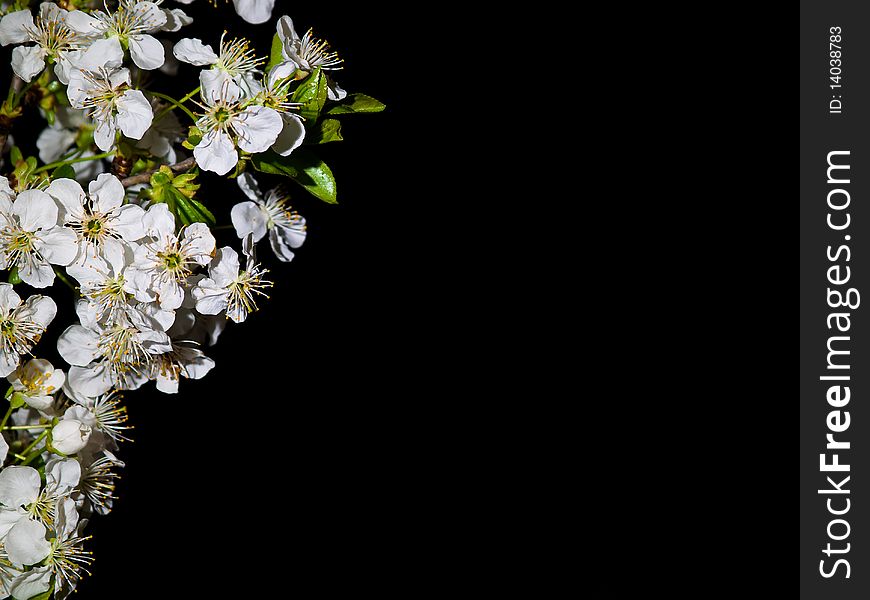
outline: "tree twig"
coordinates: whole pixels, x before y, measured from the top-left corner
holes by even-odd
[[[151,175],[159,171],[160,168],[141,173],[121,180],[122,185],[126,188],[137,184],[150,182]],[[187,171],[197,164],[194,157],[190,157],[180,162],[167,166],[175,173]]]

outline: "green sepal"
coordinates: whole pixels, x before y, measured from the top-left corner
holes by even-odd
[[[202,139],[203,135],[199,128],[195,126],[189,126],[188,138],[181,144],[186,148],[190,150],[194,149],[199,143]]]
[[[14,392],[10,400],[10,404],[13,410],[21,407],[26,404],[25,400],[25,396],[19,392]]]
[[[22,283],[22,281],[19,276],[17,267],[12,267],[9,272],[7,282],[13,285],[16,285]]]

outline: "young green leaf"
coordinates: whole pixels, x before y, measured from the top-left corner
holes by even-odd
[[[312,153],[303,149],[298,149],[288,157],[282,157],[271,151],[252,156],[251,163],[255,169],[262,172],[287,176],[303,187],[311,194],[327,203],[337,203],[337,192],[335,179],[330,167]]]
[[[382,112],[387,106],[374,98],[364,94],[350,94],[338,104],[326,111],[326,114],[331,115],[351,114],[360,113],[373,113]]]
[[[66,164],[68,165],[62,165],[58,167],[53,171],[51,175],[51,179],[54,180],[61,178],[75,179],[76,175],[75,171],[72,165]]]
[[[283,62],[284,58],[282,52],[282,47],[283,45],[280,38],[277,33],[273,37],[271,46],[270,57],[265,69],[266,74],[275,66]]]
[[[302,103],[300,113],[303,118],[311,123],[315,123],[326,101],[328,93],[328,89],[326,76],[322,74],[321,69],[318,67],[306,78],[294,92],[291,98],[291,102]]]
[[[343,140],[341,133],[341,123],[336,119],[325,119],[313,129],[305,139],[305,144],[321,144]]]

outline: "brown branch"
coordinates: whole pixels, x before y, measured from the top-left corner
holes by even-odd
[[[159,171],[159,168],[157,169],[141,173],[121,180],[122,185],[126,188],[137,184],[150,182],[151,175]],[[187,171],[196,165],[195,157],[191,157],[179,162],[168,166],[172,171],[177,173]]]
[[[13,119],[7,116],[0,116],[0,156],[4,155],[6,145],[11,128]],[[13,93],[17,95],[20,92],[24,85],[24,81],[16,75],[13,75],[11,86]]]

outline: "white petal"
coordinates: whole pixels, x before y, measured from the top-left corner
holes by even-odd
[[[27,319],[39,325],[44,329],[48,327],[55,317],[57,313],[57,306],[55,302],[51,297],[40,295],[34,295],[27,298],[19,311],[19,315],[26,316]]]
[[[12,212],[19,216],[21,226],[24,230],[32,232],[38,229],[54,227],[58,224],[58,206],[50,196],[42,191],[33,189],[21,192],[13,203]]]
[[[193,296],[196,300],[196,310],[200,313],[206,315],[217,315],[224,311],[227,307],[228,294],[226,288],[218,286],[211,278],[204,278],[192,291]]]
[[[0,19],[0,45],[5,46],[14,43],[16,44],[25,42],[29,40],[29,36],[26,30],[34,28],[34,23],[32,15],[29,10],[20,10],[6,15]]]
[[[118,109],[117,124],[125,135],[133,139],[140,139],[151,125],[153,118],[153,109],[140,90],[128,90],[115,102]]]
[[[32,504],[38,496],[41,485],[39,473],[33,468],[26,466],[8,466],[0,471],[0,502],[8,508],[15,508]]]
[[[229,74],[222,70],[213,69],[201,70],[199,78],[201,89],[201,95],[207,104],[214,105],[221,98],[229,102],[234,102],[238,100],[242,97],[242,91]]]
[[[99,20],[79,10],[75,10],[67,13],[65,23],[75,32],[85,35],[92,36],[101,32],[98,28]]]
[[[207,225],[203,223],[194,223],[185,228],[183,238],[186,242],[186,246],[193,255],[193,259],[200,264],[205,265],[210,262],[215,251],[216,243],[215,239]]]
[[[113,383],[111,375],[107,369],[101,365],[96,364],[89,367],[74,366],[70,368],[68,376],[68,384],[71,388],[79,393],[89,397],[96,397],[106,393],[113,387]]]
[[[263,200],[263,195],[255,178],[249,172],[244,172],[237,178],[237,182],[240,188],[243,192],[250,200],[259,201]]]
[[[267,230],[266,220],[266,216],[257,204],[248,201],[237,204],[231,209],[231,220],[234,227],[239,238],[244,238],[247,234],[252,234],[255,242],[263,238]]]
[[[276,65],[269,71],[268,78],[268,82],[270,89],[274,89],[275,85],[282,79],[290,78],[298,69],[298,65],[293,61],[287,60]]]
[[[175,230],[175,218],[165,203],[159,203],[149,207],[143,218],[143,222],[146,233],[151,236],[161,239],[170,236],[174,236]],[[137,252],[137,256],[147,254],[147,250],[143,249]]]
[[[263,152],[274,144],[284,125],[280,115],[273,109],[261,106],[251,106],[232,121],[233,128],[239,136],[238,144],[240,149],[253,153]]]
[[[55,273],[51,266],[43,260],[33,258],[31,262],[19,263],[19,269],[18,273],[22,281],[36,288],[45,288],[53,285],[55,278]]]
[[[116,211],[114,220],[112,218],[112,229],[120,235],[124,239],[128,241],[134,241],[139,240],[144,237],[146,233],[144,225],[144,221],[145,211],[138,205],[129,204],[121,207]]]
[[[12,285],[8,283],[0,283],[0,314],[7,315],[14,309],[18,307],[22,302],[20,297],[14,290]]]
[[[150,35],[134,35],[129,38],[129,45],[132,59],[134,63],[142,69],[147,70],[151,70],[156,69],[163,65],[165,59],[163,46],[157,39]]]
[[[238,254],[231,247],[223,247],[217,251],[216,255],[209,267],[209,274],[211,279],[220,287],[226,287],[239,276],[240,266]]]
[[[117,130],[116,117],[111,115],[102,120],[97,122],[94,132],[94,140],[97,146],[105,152],[110,150],[113,146],[115,142],[115,137]]]
[[[210,46],[206,45],[198,38],[184,38],[175,44],[173,51],[174,56],[181,61],[198,66],[211,65],[218,61],[218,57]]]
[[[230,138],[226,133],[219,131],[211,131],[206,133],[194,150],[194,156],[199,166],[204,170],[214,172],[219,175],[224,175],[234,168],[238,162],[238,154]]]
[[[115,175],[106,173],[98,176],[96,180],[89,183],[88,191],[94,207],[99,213],[108,213],[122,205],[125,195],[124,188],[120,181]]]
[[[192,23],[193,19],[184,13],[184,11],[176,8],[177,9],[161,9],[166,19],[166,23],[161,28],[162,31],[177,32],[184,26]]]
[[[55,529],[58,536],[62,539],[67,538],[75,532],[79,521],[79,517],[76,505],[76,501],[67,496],[58,500],[56,508],[56,514]],[[77,464],[76,460],[68,459]]]
[[[272,147],[275,152],[282,156],[288,156],[297,148],[302,145],[305,135],[305,129],[301,119],[294,115],[283,113],[281,116],[283,123],[283,128]]]
[[[83,205],[85,198],[85,194],[80,184],[76,180],[65,178],[60,178],[51,182],[51,183],[45,191],[59,203],[62,210],[61,218],[65,220],[70,217],[80,220],[84,214]]]
[[[290,262],[295,256],[290,247],[281,236],[279,227],[273,227],[269,233],[271,247],[276,256],[283,262]]]
[[[79,249],[78,241],[76,233],[71,229],[64,227],[55,227],[37,233],[36,238],[38,241],[37,248],[42,255],[49,263],[64,266],[68,265],[74,261],[78,253]]]
[[[278,21],[276,28],[277,33],[282,42],[289,43],[294,43],[300,39],[296,32],[292,19],[288,16],[282,16]]]
[[[172,280],[160,284],[158,292],[159,300],[161,308],[167,310],[173,310],[180,307],[184,298],[184,291],[178,283]]]
[[[62,420],[52,428],[52,446],[60,452],[67,455],[77,453],[86,446],[90,438],[93,429],[88,425],[77,420],[72,419],[68,420]]]
[[[98,71],[102,68],[110,69],[120,67],[123,61],[124,54],[118,38],[113,36],[108,38],[98,39],[82,54],[77,65],[79,68],[91,71]]]
[[[59,494],[63,494],[74,489],[79,483],[82,473],[81,464],[75,459],[54,458],[49,460],[45,470],[46,476],[46,488],[55,491]]]
[[[147,23],[153,30],[161,27],[166,24],[167,18],[163,11],[159,7],[156,3],[148,1],[143,2],[139,2],[133,6],[132,12],[140,23]]]
[[[52,127],[47,127],[42,131],[37,139],[36,144],[39,151],[39,158],[45,163],[55,162],[62,156],[67,153],[67,151],[75,142],[76,135],[73,131],[66,129],[56,129]]]
[[[83,367],[88,365],[100,355],[97,346],[99,337],[97,333],[79,325],[71,325],[61,334],[57,342],[57,348],[59,353],[68,364]]]
[[[5,438],[1,433],[0,436],[0,465],[5,461],[8,454],[9,447],[8,443]]]
[[[233,0],[236,11],[246,22],[253,24],[259,24],[264,23],[270,19],[275,2],[275,0]]]
[[[33,597],[44,593],[50,589],[50,582],[52,575],[51,567],[45,566],[43,567],[38,567],[23,573],[12,581],[9,590],[15,600],[27,600]]]
[[[45,66],[45,62],[46,52],[39,46],[18,46],[13,49],[11,63],[13,70],[20,78],[26,82],[30,82],[35,76],[42,72]]]
[[[214,360],[206,356],[200,351],[196,350],[197,356],[186,362],[184,366],[186,376],[191,379],[200,379],[205,376],[208,372],[214,368],[215,364]]]
[[[42,523],[28,519],[23,519],[14,525],[7,535],[5,544],[9,559],[13,563],[21,565],[31,565],[40,562],[50,553],[51,545],[45,538],[46,528]]]

